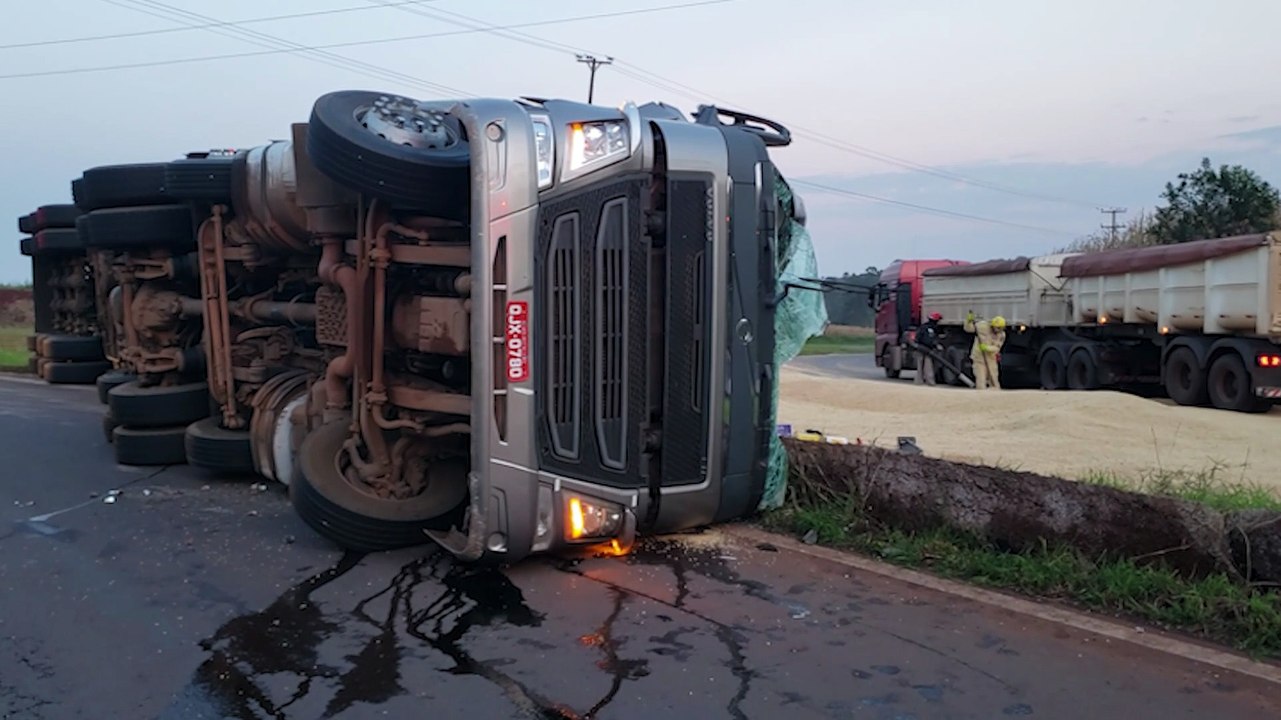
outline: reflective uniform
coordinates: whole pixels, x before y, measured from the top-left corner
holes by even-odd
[[[967,316],[964,326],[966,332],[974,333],[975,337],[970,356],[972,361],[976,389],[983,390],[990,386],[995,389],[1000,389],[998,357],[1005,341],[1006,335],[1003,327],[995,327],[993,323],[985,320],[977,321],[972,316]]]

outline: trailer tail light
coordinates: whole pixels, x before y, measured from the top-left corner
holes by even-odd
[[[1269,368],[1276,368],[1281,367],[1281,355],[1275,354],[1262,354],[1257,356],[1256,360],[1258,367]]]

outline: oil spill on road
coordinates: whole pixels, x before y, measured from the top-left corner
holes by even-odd
[[[401,662],[425,647],[453,662],[444,672],[456,675],[475,675],[493,683],[527,718],[578,718],[574,712],[537,695],[496,668],[501,662],[482,663],[463,649],[462,640],[475,627],[502,623],[517,626],[537,626],[543,618],[526,605],[522,593],[497,569],[456,565],[439,551],[414,560],[401,567],[386,585],[355,603],[351,610],[325,611],[311,599],[315,592],[349,574],[364,556],[347,554],[334,566],[312,576],[288,590],[263,611],[244,614],[229,621],[201,646],[211,654],[165,717],[193,720],[206,717],[286,718],[295,704],[324,702],[322,717],[338,717],[358,703],[377,705],[407,693],[402,684]],[[322,656],[323,642],[364,637],[356,651],[332,659]],[[284,681],[294,684],[288,698],[279,698],[279,689],[266,686]],[[366,638],[362,628],[373,630]]]
[[[610,613],[597,631],[580,638],[580,643],[587,646],[600,648],[604,656],[598,664],[599,668],[611,676],[611,685],[606,694],[592,706],[585,716],[589,718],[594,717],[613,701],[625,680],[635,680],[649,675],[648,661],[641,659],[623,659],[618,655],[623,643],[615,637],[614,626],[620,615],[628,595],[616,586],[610,588],[613,605]]]

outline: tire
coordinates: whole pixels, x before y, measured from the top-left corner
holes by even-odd
[[[153,205],[144,207],[133,207],[99,210],[87,214],[82,227],[89,247],[117,249],[146,248],[165,248],[177,251],[188,251],[195,248],[196,242],[192,211],[187,205]]]
[[[103,413],[102,420],[102,426],[106,442],[111,445],[114,441],[114,430],[121,425],[118,422],[109,410]]]
[[[397,501],[374,497],[354,488],[339,471],[337,461],[343,442],[348,437],[348,422],[340,421],[320,427],[307,435],[300,447],[298,469],[289,487],[291,501],[299,515],[314,531],[345,549],[361,552],[374,552],[422,544],[428,541],[425,529],[447,529],[452,511],[464,500],[466,493],[465,473],[460,472],[456,483],[442,483],[440,491],[425,493],[415,498]]]
[[[55,228],[38,231],[32,238],[32,244],[33,252],[37,254],[49,252],[73,252],[85,250],[85,245],[79,233],[73,228]]]
[[[185,451],[188,464],[221,474],[256,475],[250,433],[245,430],[230,430],[220,427],[218,417],[208,417],[186,426]]]
[[[1185,346],[1172,351],[1166,359],[1163,375],[1163,383],[1167,393],[1177,404],[1187,406],[1205,406],[1209,401],[1207,382],[1207,375],[1201,368],[1193,351]]]
[[[435,109],[425,109],[411,100],[396,95],[364,91],[338,91],[321,96],[313,106],[307,136],[307,153],[317,169],[340,185],[388,202],[396,208],[463,222],[470,218],[470,152],[465,132],[457,120]],[[403,116],[418,113],[413,119],[440,123],[437,135],[399,130],[387,124],[382,128],[397,138],[419,143],[417,147],[380,137],[377,124],[372,130],[368,126],[376,103],[385,98],[405,105],[389,111]]]
[[[136,379],[136,375],[126,372],[118,370],[114,370],[99,376],[96,381],[98,396],[100,403],[104,405],[109,404],[109,393],[111,389],[132,381]]]
[[[123,426],[116,427],[113,431],[113,440],[117,462],[124,465],[147,466],[178,465],[186,462],[184,443],[185,433],[185,426],[180,426],[141,429]]]
[[[1240,355],[1233,351],[1220,356],[1212,362],[1208,376],[1207,390],[1210,402],[1215,408],[1248,413],[1262,413],[1271,410],[1271,403],[1256,396],[1253,390],[1253,378]]]
[[[75,227],[76,221],[81,212],[74,204],[53,204],[39,207],[31,216],[33,220],[33,229],[24,231],[33,234],[42,230],[58,228],[64,229]]]
[[[1055,349],[1051,349],[1044,353],[1041,358],[1039,369],[1040,387],[1045,390],[1063,390],[1067,385],[1067,369],[1061,352]]]
[[[30,235],[36,232],[36,226],[35,213],[30,213],[18,217],[18,228],[19,232],[26,235]]]
[[[165,163],[147,163],[143,164],[115,165],[95,167],[85,171],[78,187],[73,181],[73,196],[77,207],[85,212],[109,208],[166,204],[170,200],[165,190]]]
[[[210,415],[210,404],[207,383],[200,382],[169,386],[141,387],[136,380],[119,385],[108,392],[108,402],[112,412],[123,425],[133,428],[149,428],[187,425]]]
[[[42,356],[52,360],[61,361],[100,361],[104,359],[104,353],[100,336],[72,336],[50,335],[44,337],[40,347]]]
[[[20,252],[23,256],[32,257],[35,253],[35,240],[31,237],[21,238],[19,247]]]
[[[1091,354],[1087,351],[1077,349],[1069,358],[1066,369],[1067,387],[1072,390],[1077,391],[1095,390],[1099,388],[1098,369]]]
[[[901,376],[901,369],[896,369],[892,367],[891,360],[891,353],[887,351],[883,353],[881,358],[882,364],[886,378],[891,379],[899,379]]]
[[[170,198],[214,202],[230,202],[232,197],[232,177],[233,157],[219,157],[215,158],[191,158],[172,161],[165,166],[165,189]]]
[[[30,335],[26,337],[26,346],[28,351],[33,353],[37,351],[38,345],[38,339],[39,339],[37,335]]]
[[[86,385],[93,384],[100,375],[111,370],[111,363],[106,361],[68,362],[55,362],[50,363],[45,369],[44,378],[49,384],[69,384]]]

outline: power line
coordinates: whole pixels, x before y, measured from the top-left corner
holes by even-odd
[[[262,47],[271,48],[286,52],[299,52],[304,57],[330,66],[379,78],[403,83],[445,94],[468,94],[464,91],[398,71],[304,45],[265,33],[242,28],[238,31],[229,28],[207,27],[206,31],[221,35]],[[216,18],[185,10],[154,0],[101,0],[106,3],[190,26],[194,21],[210,24],[219,22]]]
[[[26,42],[0,45],[0,50],[39,47],[159,35],[186,32],[217,27],[229,27],[332,15],[383,9],[372,4],[352,7],[252,18],[234,21],[223,21],[198,25],[77,37]],[[382,6],[390,9],[399,6],[420,4],[437,0],[398,0]]]
[[[684,3],[682,4],[572,16],[510,24],[491,28],[472,28],[388,37],[366,40],[350,41],[247,52],[242,52],[138,62],[20,73],[0,74],[0,80],[82,74],[157,67],[284,54],[367,46],[488,32],[493,29],[504,30],[519,28],[557,25],[671,10],[709,3]],[[342,56],[337,56],[351,62],[356,62]],[[729,0],[713,0],[717,2],[725,2]],[[132,7],[128,9],[146,12]]]
[[[942,216],[979,222],[1056,235],[1074,236],[1073,233],[1055,229],[1007,221],[942,209],[863,193],[805,180],[788,180],[792,184],[805,186],[821,191],[880,203],[893,205]]]
[[[1108,208],[1100,209],[1100,213],[1111,215],[1111,224],[1099,226],[1103,229],[1110,231],[1110,238],[1111,242],[1116,242],[1117,231],[1122,228],[1117,222],[1117,215],[1128,211],[1124,208],[1114,208]]]

